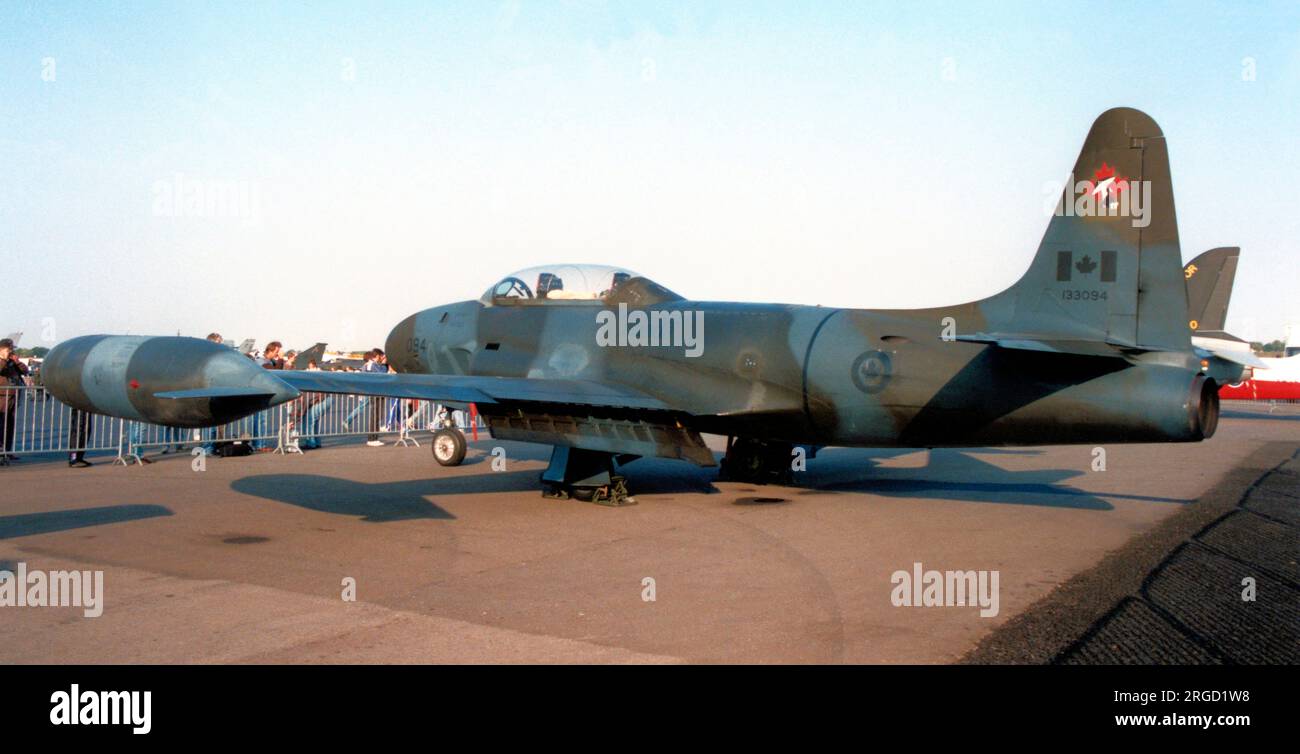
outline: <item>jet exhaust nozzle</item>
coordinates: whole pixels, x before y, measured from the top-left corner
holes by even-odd
[[[1219,385],[1214,379],[1198,374],[1192,381],[1188,398],[1188,421],[1193,439],[1202,440],[1211,438],[1216,431],[1220,413],[1220,399],[1218,393]]]

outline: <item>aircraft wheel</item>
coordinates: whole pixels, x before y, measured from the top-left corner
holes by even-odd
[[[759,441],[746,438],[737,438],[730,446],[722,462],[719,478],[729,481],[761,484],[789,482],[790,477],[790,461],[793,445],[788,443]]]
[[[436,461],[443,466],[455,466],[460,464],[466,455],[467,443],[463,434],[458,429],[444,428],[439,430],[434,434],[432,444],[432,451]]]

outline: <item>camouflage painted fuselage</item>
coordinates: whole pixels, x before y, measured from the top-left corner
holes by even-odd
[[[769,304],[696,302],[677,300],[646,307],[646,311],[681,311],[684,316],[703,316],[701,354],[691,358],[683,346],[598,345],[598,313],[612,308],[603,302],[528,302],[506,305],[469,301],[426,310],[402,321],[386,342],[391,362],[401,372],[590,380],[626,386],[657,398],[681,412],[681,421],[697,431],[813,445],[934,447],[972,445],[1173,441],[1200,440],[1194,403],[1196,364],[1191,355],[1163,354],[1160,362],[1021,351],[943,339],[945,317],[979,331],[986,322],[981,303],[924,310],[877,311]]]

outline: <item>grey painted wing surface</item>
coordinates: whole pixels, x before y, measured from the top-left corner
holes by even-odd
[[[445,402],[490,404],[520,402],[560,404],[667,411],[672,408],[656,398],[625,387],[585,380],[547,379],[421,374],[379,374],[287,371],[276,373],[277,377],[300,390],[333,393],[350,393]]]

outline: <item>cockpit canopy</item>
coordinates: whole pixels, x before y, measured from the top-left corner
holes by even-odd
[[[625,303],[632,305],[648,305],[665,301],[680,300],[680,296],[636,273],[619,267],[589,264],[560,264],[533,267],[518,271],[506,276],[486,291],[479,301],[491,305],[526,305],[572,303],[578,302]]]

